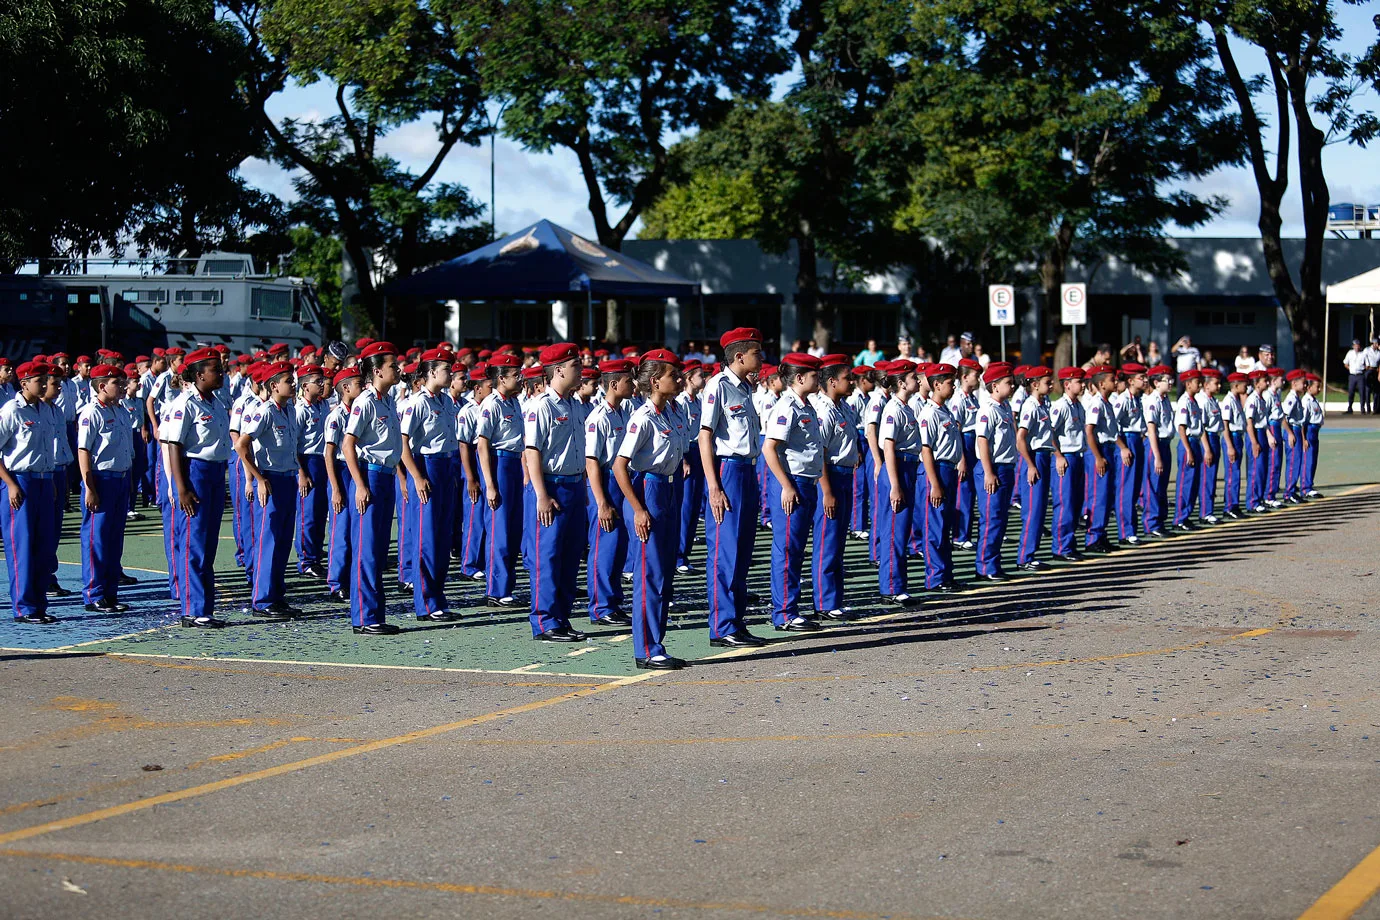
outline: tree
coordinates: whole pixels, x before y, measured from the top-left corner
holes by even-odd
[[[1260,199],[1259,226],[1267,269],[1275,294],[1291,325],[1296,364],[1321,366],[1325,298],[1322,289],[1322,251],[1330,194],[1322,165],[1322,150],[1330,143],[1343,139],[1363,146],[1375,137],[1380,124],[1373,114],[1355,111],[1354,100],[1367,83],[1376,84],[1380,41],[1359,59],[1335,50],[1340,34],[1333,3],[1253,3],[1232,1],[1204,4],[1198,11],[1211,30],[1222,69],[1241,114],[1249,162]],[[1291,147],[1296,145],[1305,236],[1297,286],[1283,252],[1281,203],[1289,185]],[[1243,76],[1229,39],[1233,34],[1264,52],[1269,75]],[[1272,122],[1276,131],[1274,150],[1267,150],[1265,132]]]

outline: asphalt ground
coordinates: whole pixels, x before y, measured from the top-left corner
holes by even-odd
[[[1379,917],[1380,805],[1374,792],[1380,760],[1380,643],[1374,618],[1380,431],[1364,419],[1328,420],[1319,475],[1326,500],[927,602],[915,612],[881,606],[862,544],[849,544],[850,594],[858,620],[813,636],[778,635],[754,618],[772,645],[747,653],[710,649],[705,638],[702,576],[677,580],[678,622],[667,643],[693,667],[662,675],[632,671],[629,643],[600,633],[579,649],[531,642],[525,616],[472,610],[460,626],[413,628],[392,639],[358,642],[316,586],[293,580],[294,601],[312,600],[305,623],[259,625],[232,611],[233,626],[216,634],[175,628],[157,587],[162,560],[154,520],[135,526],[126,560],[144,582],[127,596],[138,606],[124,617],[96,618],[67,603],[47,631],[0,625],[0,675],[7,702],[0,724],[7,780],[0,801],[0,917],[434,916],[1187,917]],[[231,599],[242,596],[225,540],[221,566]],[[959,578],[971,577],[971,554],[958,554]],[[70,537],[60,557],[77,559]]]

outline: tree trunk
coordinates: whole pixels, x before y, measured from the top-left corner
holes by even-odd
[[[1060,325],[1061,287],[1066,277],[1067,259],[1074,238],[1075,228],[1067,218],[1063,218],[1054,236],[1045,250],[1039,269],[1045,308],[1045,324],[1055,328]],[[1021,354],[1022,364],[1037,365],[1042,361],[1043,329],[1038,353],[1034,355]],[[1055,367],[1066,366],[1060,364],[1056,344]],[[1061,329],[1057,342],[1064,342],[1064,333]]]
[[[1298,161],[1305,234],[1303,257],[1299,268],[1299,297],[1292,312],[1286,310],[1294,340],[1295,366],[1320,369],[1323,342],[1326,335],[1323,291],[1321,280],[1323,249],[1329,202],[1329,191],[1323,170],[1322,153],[1326,143],[1325,133],[1314,124],[1307,94],[1306,75],[1294,70],[1290,75],[1290,95],[1298,130]]]
[[[621,340],[622,320],[621,304],[617,299],[611,298],[605,301],[605,328],[604,341],[611,346],[615,345]]]
[[[816,241],[810,231],[808,223],[802,222],[802,231],[797,237],[797,259],[796,292],[797,318],[802,310],[808,310],[811,318],[812,337],[818,346],[828,349],[832,339],[833,315],[832,306],[820,293],[818,279],[818,257]],[[793,340],[798,337],[799,323],[797,319],[797,329],[783,331],[788,339]]]

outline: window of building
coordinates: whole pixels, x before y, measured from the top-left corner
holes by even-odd
[[[1195,309],[1195,325],[1200,327],[1217,326],[1254,326],[1256,322],[1256,311],[1220,311]]]

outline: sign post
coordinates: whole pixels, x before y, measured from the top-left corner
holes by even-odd
[[[1077,327],[1087,322],[1087,286],[1083,283],[1066,283],[1061,285],[1061,323],[1071,327],[1071,364],[1077,366]]]
[[[989,324],[998,327],[1001,333],[1001,361],[1006,362],[1006,341],[1005,328],[1015,324],[1014,289],[1012,285],[989,285]]]

